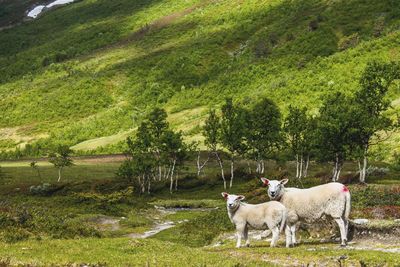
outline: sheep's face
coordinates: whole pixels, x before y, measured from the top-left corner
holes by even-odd
[[[230,209],[234,210],[238,208],[241,200],[245,199],[245,197],[241,195],[239,195],[229,194],[225,192],[221,193],[221,194],[227,202],[227,208]]]
[[[282,195],[284,190],[284,186],[288,181],[288,179],[284,179],[280,181],[276,180],[269,180],[265,178],[261,178],[261,182],[262,181],[264,186],[268,186],[268,188],[267,193],[271,200],[279,199]]]

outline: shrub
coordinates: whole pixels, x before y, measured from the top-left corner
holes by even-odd
[[[30,232],[25,229],[17,227],[8,227],[4,229],[3,228],[0,232],[0,241],[7,243],[13,243],[21,241],[26,240],[32,235]]]
[[[358,33],[351,34],[353,35],[343,37],[339,40],[338,45],[338,49],[341,51],[343,51],[347,49],[356,47],[359,44],[360,40]]]

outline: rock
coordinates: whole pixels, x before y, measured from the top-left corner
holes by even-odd
[[[355,219],[354,218],[353,223],[359,225],[364,225],[369,223],[369,220],[367,219]]]

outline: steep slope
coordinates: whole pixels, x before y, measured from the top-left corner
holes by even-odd
[[[135,127],[137,119],[151,106],[158,105],[165,106],[171,115],[171,123],[177,128],[184,130],[189,139],[199,138],[199,124],[203,120],[209,106],[216,106],[228,95],[249,103],[265,95],[276,101],[284,112],[289,104],[304,105],[315,110],[325,94],[335,91],[353,92],[357,87],[357,79],[368,60],[399,60],[400,2],[393,0],[376,1],[370,0],[290,0],[247,0],[186,0],[142,0],[138,1],[118,0],[85,0],[53,11],[38,19],[0,33],[0,128],[14,129],[21,136],[48,136],[39,142],[43,147],[62,142],[72,146],[91,139],[119,136]],[[389,93],[392,100],[400,98],[400,90],[397,83]],[[390,147],[399,146],[395,136],[389,143]],[[113,142],[108,139],[106,151],[118,151],[108,145]],[[11,139],[3,142],[9,147],[16,143]]]

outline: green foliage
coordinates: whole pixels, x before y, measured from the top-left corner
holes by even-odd
[[[167,121],[167,115],[164,109],[154,108],[143,120],[138,129],[134,141],[128,136],[127,141],[128,149],[126,153],[128,157],[118,170],[117,175],[130,181],[135,183],[138,192],[144,193],[147,186],[147,193],[150,193],[151,181],[157,177],[159,182],[163,178],[166,180],[170,179],[170,191],[172,194],[174,178],[175,180],[175,190],[177,190],[177,179],[174,175],[178,170],[178,168],[183,166],[184,162],[189,156],[188,151],[191,151],[191,145],[187,145],[183,141],[182,133],[171,130]]]
[[[272,153],[279,147],[283,140],[281,130],[281,114],[279,109],[273,101],[267,98],[264,98],[251,107],[247,114],[246,137],[247,144],[251,158],[257,160],[264,160],[270,157]]]
[[[212,109],[209,112],[208,116],[203,127],[202,135],[204,136],[204,143],[209,150],[212,151],[217,151],[219,140],[221,127],[220,122],[220,118],[216,115],[216,111]]]
[[[59,146],[55,152],[50,153],[49,158],[49,162],[53,164],[55,168],[62,168],[66,167],[73,166],[73,161],[70,155],[72,152],[72,150],[67,146]]]
[[[224,105],[221,108],[221,123],[220,142],[224,148],[226,148],[231,154],[232,159],[236,155],[242,155],[245,151],[246,148],[245,143],[245,133],[246,129],[245,118],[246,114],[243,108],[238,105],[234,105],[232,98],[227,98]]]
[[[336,93],[327,98],[323,104],[320,111],[320,115],[318,119],[317,137],[318,157],[323,160],[335,162],[335,165],[333,179],[336,180],[340,177],[337,176],[345,160],[351,158],[350,149],[352,145],[351,134],[355,126],[352,122],[352,117],[353,115],[351,111],[352,105],[351,100],[341,93]]]

